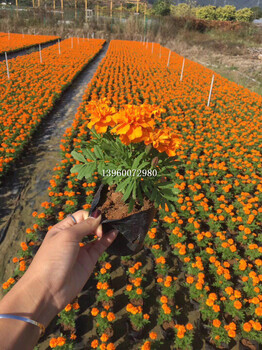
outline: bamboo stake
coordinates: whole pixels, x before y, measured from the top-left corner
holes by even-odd
[[[85,0],[85,21],[87,21],[87,0]]]
[[[207,106],[209,107],[211,99],[212,92],[214,80],[214,74],[213,74],[210,88],[208,101]]]
[[[5,56],[6,64],[7,74],[8,80],[10,80],[9,69],[8,61],[7,54],[5,51]]]
[[[61,9],[63,12],[64,5],[63,4],[63,0],[61,0]]]
[[[182,68],[181,72],[180,81],[182,81],[183,77],[184,68],[185,62],[185,57],[183,60]]]
[[[139,13],[139,0],[137,0],[137,3],[136,12]]]
[[[169,67],[171,54],[171,50],[170,49],[167,63],[167,67]]]
[[[113,4],[112,0],[111,0],[110,5],[110,17],[112,17]]]
[[[53,9],[55,10],[56,9],[56,5],[55,0],[53,0]]]

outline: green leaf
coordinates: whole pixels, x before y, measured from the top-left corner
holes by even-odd
[[[117,185],[116,191],[119,192],[123,192],[123,191],[128,185],[131,180],[128,176],[126,179],[122,181],[119,185]]]
[[[138,165],[144,156],[144,153],[142,153],[136,158],[135,159],[132,165],[132,169],[137,169]]]
[[[125,192],[123,197],[123,201],[126,201],[129,197],[132,191],[133,187],[133,181],[132,179],[128,186]]]
[[[103,153],[99,147],[98,146],[94,146],[94,152],[95,156],[99,159],[103,159]]]
[[[135,203],[135,200],[132,198],[131,197],[128,208],[128,212],[129,214],[132,210]]]
[[[70,169],[70,173],[79,173],[79,171],[86,165],[80,164],[76,165],[75,165]]]
[[[93,152],[87,148],[85,149],[83,149],[83,153],[86,157],[86,158],[94,161],[96,160],[95,156]]]
[[[79,153],[74,150],[71,152],[71,154],[73,157],[75,159],[81,162],[86,163],[86,160],[83,154],[81,153]]]

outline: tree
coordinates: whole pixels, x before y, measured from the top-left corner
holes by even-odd
[[[251,8],[251,9],[254,15],[253,16],[254,19],[258,19],[262,18],[262,9],[259,7],[255,7]]]
[[[185,3],[181,3],[176,6],[172,5],[171,6],[171,15],[175,16],[176,17],[187,17],[191,16],[191,10],[190,5],[189,5]]]
[[[254,14],[250,8],[245,8],[241,9],[237,11],[236,12],[236,20],[242,22],[251,22],[253,18]]]
[[[155,2],[153,7],[155,15],[165,16],[170,15],[170,4],[171,6],[170,0],[157,0],[157,2]]]
[[[235,20],[236,14],[236,7],[234,6],[227,5],[223,7],[218,7],[216,10],[216,19],[222,21],[231,21]]]
[[[198,8],[196,12],[197,18],[202,19],[211,20],[215,20],[216,18],[216,7],[214,6],[208,5],[210,6],[206,6]]]

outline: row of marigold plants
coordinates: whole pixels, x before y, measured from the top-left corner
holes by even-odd
[[[45,43],[59,39],[59,37],[57,36],[45,35],[32,35],[28,34],[12,33],[7,33],[1,32],[0,35],[1,38],[0,43],[0,55],[4,53],[5,52],[12,52],[20,50],[39,44]]]
[[[0,177],[6,172],[23,151],[26,145],[40,123],[51,110],[57,100],[65,89],[71,84],[73,80],[80,72],[95,56],[101,49],[105,41],[98,39],[90,39],[92,40],[72,38],[64,40],[60,44],[56,44],[42,50],[41,56],[43,60],[41,64],[39,52],[36,52],[9,60],[9,71],[10,79],[8,80],[5,62],[0,62],[0,99],[1,103],[0,110]]]

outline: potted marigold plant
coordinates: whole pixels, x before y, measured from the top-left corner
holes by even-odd
[[[90,116],[87,126],[90,130],[90,140],[78,152],[74,150],[71,154],[76,159],[76,165],[71,169],[71,173],[77,173],[78,179],[86,178],[89,182],[95,171],[102,185],[94,198],[90,211],[100,209],[103,214],[103,227],[104,233],[115,227],[121,233],[110,247],[110,252],[121,255],[132,254],[141,249],[146,234],[158,207],[174,209],[174,203],[177,199],[178,189],[174,187],[176,181],[175,177],[174,166],[177,165],[176,152],[181,140],[170,127],[160,128],[161,114],[166,111],[156,106],[144,104],[140,105],[126,105],[118,111],[108,103],[105,99],[99,101],[92,101],[86,106],[86,111]]]

